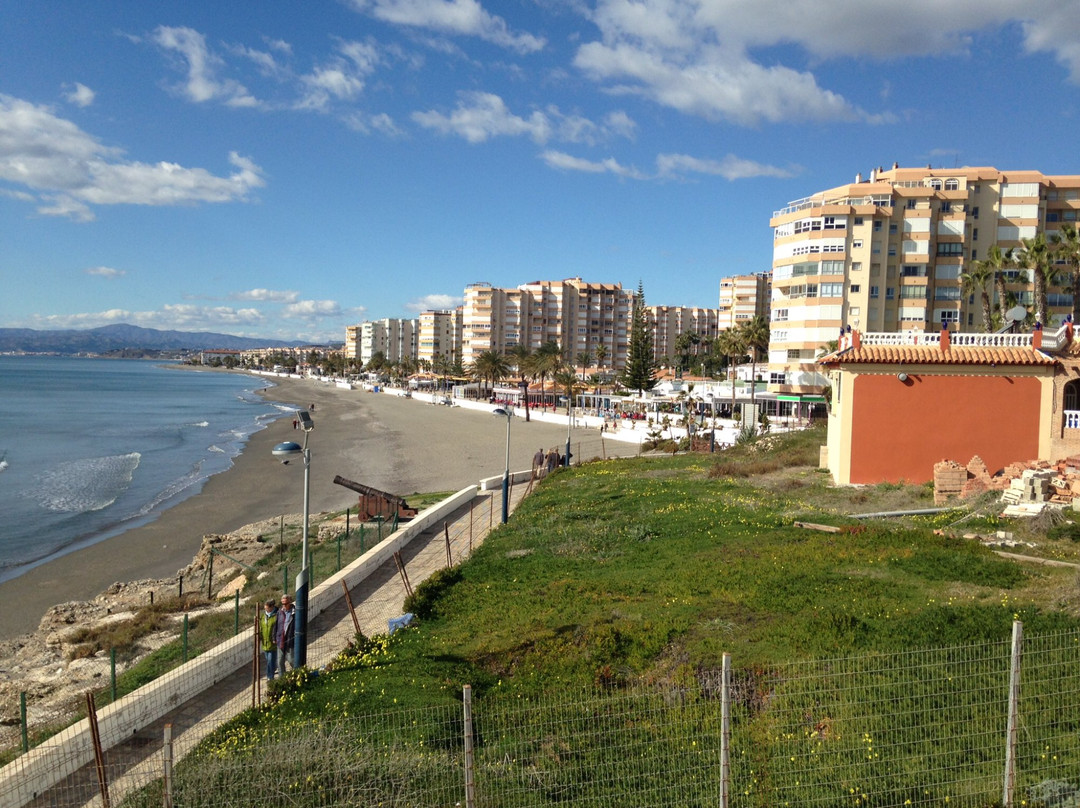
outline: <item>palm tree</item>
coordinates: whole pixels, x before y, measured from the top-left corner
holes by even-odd
[[[505,356],[494,350],[489,350],[479,353],[468,369],[470,377],[479,380],[491,380],[491,388],[498,381],[507,377],[510,372],[510,365]]]
[[[988,257],[985,263],[992,269],[995,288],[998,300],[998,309],[1001,322],[1006,323],[1005,313],[1008,309],[1008,301],[1009,297],[1006,287],[1005,273],[1015,268],[1016,264],[1014,250],[1010,248],[1003,252],[999,246],[995,244],[989,248]]]
[[[556,372],[562,364],[561,348],[557,342],[549,341],[539,347],[532,356],[532,371],[541,381],[541,404],[543,404],[544,394],[544,384],[547,376]]]
[[[519,343],[510,348],[508,355],[513,362],[520,379],[520,384],[523,390],[526,423],[530,421],[530,417],[528,393],[528,383],[531,376],[532,353],[527,345]]]
[[[588,350],[578,352],[576,358],[577,364],[581,366],[582,371],[581,375],[581,379],[584,379],[587,368],[592,360],[592,353]]]
[[[1039,232],[1034,238],[1022,239],[1023,248],[1018,258],[1023,267],[1031,270],[1036,310],[1036,321],[1046,327],[1048,323],[1048,289],[1057,283],[1059,268],[1050,261],[1049,249],[1044,233]]]
[[[745,355],[747,351],[747,345],[739,329],[735,328],[729,328],[720,332],[715,341],[717,348],[729,361],[731,376],[732,404],[731,413],[734,419],[735,401],[735,385],[736,371],[738,359]]]
[[[768,322],[763,315],[758,315],[738,327],[746,347],[750,352],[752,365],[751,384],[751,409],[754,410],[756,403],[756,365],[759,350],[767,351],[770,339],[770,328]]]
[[[597,363],[598,369],[602,368],[604,362],[608,356],[608,349],[602,343],[595,348],[594,353]]]
[[[969,271],[961,275],[962,288],[966,292],[978,291],[981,297],[984,330],[989,334],[992,330],[991,299],[986,285],[994,279],[995,273],[989,262],[976,260],[971,263]]]
[[[1074,323],[1080,321],[1080,231],[1072,222],[1066,222],[1061,225],[1059,232],[1051,237],[1054,258],[1062,262],[1070,276],[1072,297],[1072,315]]]

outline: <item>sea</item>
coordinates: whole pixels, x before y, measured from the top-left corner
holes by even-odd
[[[160,361],[30,356],[0,356],[0,581],[10,579],[61,554],[98,542],[156,518],[162,511],[199,492],[209,477],[229,468],[251,435],[296,408],[263,400],[255,391],[273,385],[260,377],[222,372],[177,370]]]

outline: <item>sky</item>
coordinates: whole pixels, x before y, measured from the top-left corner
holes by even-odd
[[[770,215],[791,201],[848,182],[878,166],[981,166],[1080,175],[1080,0],[381,0],[310,0],[303,2],[0,0],[0,327],[58,329],[123,324],[313,342],[342,341],[348,324],[458,305],[471,282],[505,287],[573,277],[643,289],[648,304],[716,307],[721,278],[768,270],[771,260]]]

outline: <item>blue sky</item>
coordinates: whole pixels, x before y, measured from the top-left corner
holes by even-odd
[[[313,0],[309,2],[0,2],[0,327],[83,328],[114,323],[316,341],[343,339],[345,325],[458,304],[466,284],[482,280],[499,286],[570,277],[643,288],[651,304],[716,306],[720,278],[769,268],[771,256],[770,214],[792,200],[848,181],[878,165],[989,166],[1080,174],[1080,2],[1076,0],[835,0],[483,0]]]

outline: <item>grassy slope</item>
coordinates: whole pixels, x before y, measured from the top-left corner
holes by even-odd
[[[1006,638],[1015,615],[1024,620],[1028,634],[1077,624],[1062,606],[1075,589],[1074,570],[1024,567],[998,557],[976,542],[934,536],[930,528],[955,521],[957,514],[908,521],[907,526],[877,523],[858,532],[830,534],[793,527],[794,520],[857,525],[843,513],[932,505],[926,488],[835,489],[813,465],[823,433],[810,432],[769,441],[767,448],[733,450],[721,459],[699,455],[608,461],[557,473],[521,505],[508,526],[494,533],[460,571],[422,588],[420,625],[347,660],[342,670],[306,686],[303,698],[286,697],[276,710],[247,716],[242,723],[350,715],[389,708],[450,702],[468,682],[481,697],[535,695],[558,688],[616,684],[623,681],[674,681],[685,685],[718,666],[723,651],[731,651],[737,669],[787,659]]]

